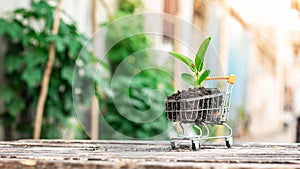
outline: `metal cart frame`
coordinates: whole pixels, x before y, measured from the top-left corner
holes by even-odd
[[[231,127],[225,122],[228,120],[231,100],[231,95],[233,87],[236,81],[236,75],[228,75],[230,76],[218,77],[210,77],[205,80],[227,80],[228,84],[226,90],[227,91],[220,91],[213,94],[200,97],[186,99],[172,100],[165,100],[166,109],[166,113],[168,120],[179,123],[183,131],[183,134],[178,136],[171,139],[171,148],[175,149],[178,142],[184,140],[191,141],[191,145],[193,150],[195,150],[199,148],[202,142],[209,139],[225,139],[226,146],[229,148],[233,145],[232,131]],[[228,135],[216,136],[210,136],[210,131],[207,125],[212,125],[210,126],[219,125],[223,125],[228,131]],[[191,123],[198,131],[199,129],[199,134],[195,136],[186,136],[184,132],[183,123]],[[197,125],[203,126],[207,134],[203,135],[202,129]]]

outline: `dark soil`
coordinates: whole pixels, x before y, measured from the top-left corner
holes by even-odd
[[[218,93],[221,91],[217,88],[206,88],[202,87],[198,88],[194,87],[195,88],[189,88],[185,90],[179,91],[178,91],[172,95],[166,98],[169,100],[175,100],[184,99],[200,97],[202,96],[214,94],[214,93]]]
[[[202,87],[200,88],[190,88],[185,90],[179,91],[168,97],[167,98],[166,106],[167,114],[167,118],[172,121],[186,122],[190,120],[187,119],[194,119],[196,124],[206,121],[204,120],[209,121],[213,123],[218,123],[220,120],[220,118],[214,118],[213,114],[219,112],[222,102],[223,97],[221,95],[217,97],[203,98],[203,96],[211,96],[209,95],[220,93],[220,89],[214,88],[206,88]],[[200,99],[186,100],[192,98],[198,98]],[[184,116],[182,116],[178,113],[184,113]],[[168,100],[173,100],[173,102],[168,102]]]

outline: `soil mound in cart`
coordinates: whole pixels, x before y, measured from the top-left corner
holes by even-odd
[[[185,119],[180,119],[183,117],[178,114],[178,112],[182,113],[186,113],[184,117],[191,117],[195,119],[195,123],[199,123],[204,121],[209,118],[210,119],[211,119],[212,113],[217,112],[222,103],[223,95],[220,95],[216,97],[212,96],[215,94],[221,93],[220,89],[216,88],[206,88],[202,87],[198,88],[194,87],[195,88],[190,88],[185,90],[179,91],[168,97],[167,98],[166,106],[167,116],[168,119],[174,121],[184,122],[187,120]],[[193,98],[200,98],[198,99],[194,99],[190,101],[186,99],[191,99]],[[210,96],[212,97],[203,98],[203,96]],[[173,100],[172,102],[168,102],[168,100]]]
[[[215,94],[216,93],[220,93],[220,89],[216,88],[206,88],[202,87],[198,88],[194,87],[195,88],[189,88],[185,90],[179,91],[179,89],[176,93],[166,98],[169,100],[175,100],[186,99],[199,97],[207,95]]]

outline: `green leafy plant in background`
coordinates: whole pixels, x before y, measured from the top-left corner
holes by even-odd
[[[182,73],[181,76],[182,79],[193,86],[200,87],[203,81],[209,76],[210,72],[210,70],[204,68],[204,57],[206,53],[208,47],[211,40],[211,37],[208,37],[202,42],[196,54],[194,62],[188,57],[176,52],[171,51],[168,53],[181,61],[186,64],[193,73],[193,74],[186,73]]]
[[[122,63],[123,68],[121,73],[117,74],[117,83],[115,89],[118,91],[111,91],[117,93],[118,93],[119,102],[129,103],[124,105],[116,104],[108,92],[104,96],[100,96],[99,103],[105,119],[109,124],[113,128],[124,135],[135,138],[146,138],[163,133],[168,127],[168,122],[164,113],[158,111],[163,111],[164,107],[163,98],[158,96],[156,97],[150,97],[153,90],[159,89],[164,92],[165,95],[170,95],[173,91],[171,83],[172,80],[167,73],[161,70],[141,70],[136,67],[146,67],[155,60],[144,50],[152,46],[145,33],[131,36],[120,41],[111,48],[107,54],[107,60],[109,67],[108,71],[110,75],[107,82],[110,83],[111,79],[119,65]],[[107,46],[116,39],[120,39],[124,35],[129,35],[131,30],[143,30],[143,19],[142,17],[129,24],[119,25],[116,27],[110,27],[106,37]],[[142,8],[140,0],[118,0],[118,9],[114,15],[114,19],[132,14],[137,10]],[[138,123],[124,117],[118,110],[122,110],[123,112],[132,113],[132,106],[139,114],[135,117],[138,119],[146,119],[156,114],[160,114],[158,118],[151,122],[147,123]],[[102,132],[102,137],[100,133],[101,138],[109,138],[113,137],[118,139],[122,138],[120,136],[108,135],[103,135],[106,132]],[[130,82],[129,89],[122,90],[128,82]],[[134,55],[134,53],[143,51],[142,56]],[[137,73],[131,81],[132,71]]]
[[[3,102],[4,110],[1,114],[0,119],[6,130],[5,133],[5,139],[31,138],[33,129],[34,116],[40,89],[42,77],[47,62],[50,42],[55,41],[56,45],[56,57],[54,62],[44,114],[41,138],[61,138],[61,129],[68,125],[68,118],[75,114],[72,99],[72,90],[73,68],[80,52],[82,57],[82,63],[87,64],[93,61],[91,54],[87,51],[82,49],[87,40],[85,36],[78,31],[73,21],[68,17],[68,22],[60,20],[59,33],[53,36],[51,32],[55,7],[49,5],[45,0],[40,1],[32,1],[30,9],[21,8],[7,14],[8,15],[0,19],[0,35],[2,39],[7,45],[7,49],[5,53],[3,65],[5,70],[4,84],[0,84],[0,97]],[[77,134],[79,138],[85,138],[83,131],[77,130]]]

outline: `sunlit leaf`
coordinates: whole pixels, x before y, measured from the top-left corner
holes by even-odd
[[[200,72],[202,70],[204,61],[204,57],[206,53],[208,47],[211,40],[211,37],[209,37],[205,39],[201,44],[198,50],[196,55],[195,60],[196,69]]]
[[[68,81],[69,84],[72,85],[73,75],[73,67],[69,67],[65,66],[67,67],[63,67],[61,74],[62,78]]]
[[[7,29],[7,32],[12,39],[17,39],[21,37],[22,35],[22,27],[18,24],[19,23],[13,22],[9,24],[9,29]]]
[[[54,42],[55,42],[55,46],[57,51],[60,52],[64,51],[66,47],[66,45],[65,41],[61,36],[57,35],[51,35],[53,36],[49,36],[47,39],[47,40],[49,43]]]
[[[42,71],[40,69],[32,68],[30,69],[25,69],[25,70],[22,74],[21,78],[27,83],[28,87],[32,88],[35,87],[36,84],[41,82],[42,78]]]
[[[194,64],[193,66],[193,61],[189,58],[188,57],[183,55],[179,53],[170,51],[169,53],[168,51],[169,54],[175,57],[184,63],[193,71],[195,71]]]
[[[198,80],[197,83],[198,86],[200,86],[203,81],[209,76],[210,72],[210,70],[205,70],[201,75]]]

